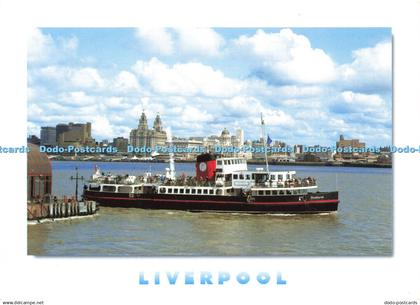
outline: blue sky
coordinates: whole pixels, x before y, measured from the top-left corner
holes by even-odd
[[[28,134],[39,134],[40,126],[54,126],[59,123],[92,121],[93,135],[97,140],[108,139],[118,136],[128,137],[130,130],[137,127],[142,108],[147,113],[150,127],[157,112],[161,115],[164,127],[170,127],[176,137],[219,135],[225,126],[233,133],[238,126],[245,130],[245,139],[255,139],[260,136],[259,113],[263,112],[270,138],[292,144],[313,144],[332,145],[342,133],[347,138],[358,138],[370,145],[388,145],[392,143],[392,36],[389,28],[168,28],[61,29],[46,28],[32,30],[28,40]]]

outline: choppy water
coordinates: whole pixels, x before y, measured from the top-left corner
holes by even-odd
[[[59,221],[28,226],[28,254],[44,256],[388,256],[393,254],[393,211],[392,196],[393,182],[391,169],[368,168],[310,167],[298,166],[294,167],[278,166],[271,166],[270,170],[287,169],[297,170],[299,176],[316,176],[321,191],[339,190],[341,200],[338,213],[326,215],[250,215],[236,214],[194,213],[179,211],[158,211],[135,209],[101,208],[98,215],[91,217]],[[102,171],[108,171],[121,174],[139,174],[146,171],[163,172],[169,164],[153,163],[111,163],[89,162],[53,162],[53,193],[60,195],[73,195],[75,184],[68,178],[75,175],[75,167],[78,166],[80,174],[86,178],[91,175],[95,164],[99,165]],[[193,174],[194,164],[177,164],[177,173]],[[79,195],[84,185],[80,184]]]

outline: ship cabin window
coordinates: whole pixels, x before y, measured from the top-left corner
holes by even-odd
[[[118,192],[121,193],[131,193],[132,191],[132,187],[130,186],[119,186],[118,188]]]
[[[202,189],[197,189],[197,194],[202,194]]]
[[[276,179],[275,175],[270,175],[270,179],[272,180],[276,180]]]
[[[287,174],[286,177],[286,179],[290,179],[290,174]]]
[[[284,191],[280,191],[279,193],[280,195],[284,195],[285,194]]]
[[[259,192],[258,190],[258,195],[263,195],[264,193],[264,191],[260,190]]]
[[[283,177],[280,173],[278,176],[278,180],[281,181],[283,180]]]
[[[172,193],[172,188],[168,188],[168,193]]]
[[[134,193],[138,194],[139,193],[141,192],[141,187],[140,186],[136,186],[135,188],[134,186]]]
[[[196,189],[191,189],[191,194],[196,194]]]
[[[203,194],[208,194],[208,189],[204,189],[203,192]]]
[[[270,195],[270,191],[268,190],[266,190],[265,193],[265,195]]]
[[[184,189],[180,189],[180,193],[183,194],[184,193]]]
[[[94,191],[100,191],[100,185],[89,185],[89,190]]]
[[[246,176],[246,180],[250,180],[251,178],[251,177],[248,173]]]
[[[174,193],[177,194],[178,193],[178,189],[176,188],[174,188]]]
[[[234,180],[237,180],[238,179],[238,175],[236,174],[234,174],[233,177]]]
[[[222,195],[222,190],[221,189],[217,189],[216,191],[216,195]]]
[[[103,191],[106,192],[114,192],[116,191],[116,187],[114,186],[104,185],[103,187]]]
[[[217,160],[217,165],[222,165],[223,161],[222,163],[222,160]]]
[[[289,195],[292,194],[290,190],[287,190],[286,193],[287,194]]]
[[[162,194],[166,193],[166,187],[165,189],[164,187],[160,189],[160,193],[164,193]]]
[[[244,180],[244,175],[242,174],[240,174],[239,177],[240,180]]]
[[[255,174],[252,174],[252,180],[255,180]]]
[[[185,192],[186,194],[190,194],[190,189],[186,189]]]
[[[209,192],[210,195],[213,195],[214,194],[214,190],[212,189],[210,189]]]
[[[263,183],[267,181],[268,175],[266,174],[255,174],[255,182],[258,183]]]
[[[278,193],[278,191],[277,190],[273,190],[272,193],[272,195],[277,195]]]

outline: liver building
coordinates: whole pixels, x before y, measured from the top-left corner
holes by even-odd
[[[148,129],[147,118],[143,110],[139,123],[138,128],[131,130],[130,135],[130,145],[140,147],[144,146],[152,148],[154,150],[155,145],[165,146],[167,139],[166,133],[163,129],[161,119],[158,113],[153,124],[153,129]]]

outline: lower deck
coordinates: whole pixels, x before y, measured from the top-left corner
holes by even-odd
[[[235,212],[260,213],[320,213],[337,211],[339,201],[338,198],[338,192],[322,192],[310,193],[303,195],[254,196],[250,194],[245,194],[238,196],[228,196],[208,195],[194,196],[183,194],[127,194],[100,192],[85,191],[84,195],[86,199],[96,200],[103,206],[136,208],[198,211]]]

